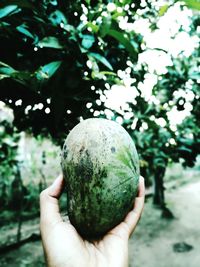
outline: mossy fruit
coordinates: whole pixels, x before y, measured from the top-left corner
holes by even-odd
[[[133,206],[134,200],[138,192],[139,170],[139,164],[138,155],[133,141],[129,135],[122,126],[112,121],[104,119],[92,118],[83,121],[73,128],[67,137],[62,150],[61,162],[64,178],[66,182],[68,205],[68,215],[71,222],[80,234],[87,239],[100,237],[122,221]]]

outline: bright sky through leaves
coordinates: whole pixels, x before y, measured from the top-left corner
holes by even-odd
[[[145,51],[139,55],[139,64],[145,63],[148,65],[149,73],[145,75],[145,81],[140,83],[138,85],[146,101],[151,101],[159,105],[159,100],[152,96],[151,92],[153,87],[157,81],[157,75],[165,74],[167,71],[166,67],[171,65],[172,63],[170,56],[176,57],[180,55],[187,56],[191,55],[196,46],[198,46],[199,38],[196,36],[191,37],[187,32],[190,27],[192,12],[190,9],[185,8],[181,11],[179,3],[169,8],[167,12],[160,18],[157,26],[159,28],[152,32],[150,29],[150,24],[147,19],[140,19],[133,23],[127,23],[125,17],[121,21],[121,28],[126,29],[129,31],[133,30],[144,35],[144,44],[143,44]],[[123,114],[122,110],[126,107],[126,102],[134,101],[134,98],[138,95],[137,88],[131,86],[131,80],[127,70],[127,72],[118,71],[118,76],[124,80],[125,86],[114,86],[106,93],[107,99],[105,105]],[[171,124],[174,125],[181,123],[184,118],[190,113],[192,106],[188,103],[183,111],[177,111],[175,106],[168,114]],[[187,94],[185,96],[188,101],[190,101],[191,95]],[[181,26],[184,31],[179,31]],[[160,121],[156,122],[161,125]]]

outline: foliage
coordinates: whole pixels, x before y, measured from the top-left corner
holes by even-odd
[[[199,49],[196,49],[190,57],[186,58],[187,57],[177,58],[173,59],[173,66],[168,67],[168,71],[166,75],[163,75],[161,80],[157,84],[154,89],[154,92],[157,97],[163,91],[162,98],[160,98],[161,103],[165,108],[166,112],[172,109],[172,107],[176,107],[176,110],[183,111],[189,106],[190,112],[189,116],[184,119],[182,123],[177,125],[177,129],[174,130],[174,134],[171,136],[175,141],[170,149],[169,153],[171,155],[171,159],[176,162],[181,158],[185,161],[183,161],[184,166],[188,166],[193,167],[197,156],[200,152],[199,146],[200,142],[200,138],[199,103],[200,93],[199,88],[198,81],[200,77],[199,72]]]
[[[40,192],[38,187],[36,187],[36,184],[30,182],[25,187],[22,180],[20,172],[20,168],[22,163],[19,157],[18,149],[19,145],[20,135],[16,128],[11,124],[13,123],[5,119],[1,121],[0,130],[0,205],[1,209],[19,210],[22,203],[23,207],[23,210],[26,211],[28,210],[34,212],[38,211],[38,193]],[[23,203],[20,202],[23,201]]]
[[[147,177],[153,176],[156,181],[157,171],[163,175],[169,161],[178,161],[182,158],[185,166],[193,166],[199,151],[200,134],[199,129],[199,59],[199,51],[197,47],[192,56],[188,57],[180,54],[178,58],[171,58],[173,65],[168,67],[166,75],[157,75],[157,83],[153,89],[153,96],[159,101],[153,102],[147,101],[138,85],[144,81],[148,69],[146,65],[138,65],[138,56],[146,49],[143,37],[134,31],[123,28],[123,19],[130,24],[140,18],[148,19],[152,31],[156,30],[159,18],[163,16],[175,2],[171,1],[158,8],[153,1],[137,1],[133,3],[129,0],[117,1],[81,1],[35,0],[29,1],[22,0],[1,1],[0,6],[1,47],[0,52],[0,97],[14,112],[14,124],[21,130],[28,130],[35,134],[51,135],[57,143],[62,144],[67,132],[82,118],[93,117],[95,109],[100,111],[101,117],[107,117],[104,113],[105,106],[102,101],[96,102],[113,84],[123,84],[118,71],[125,71],[130,61],[130,75],[132,82],[131,86],[137,88],[138,95],[133,103],[131,98],[126,111],[120,112],[114,112],[113,118],[122,117],[124,126],[135,140],[141,157],[141,173]],[[189,116],[175,129],[171,125],[168,114],[174,108],[180,111],[185,109],[188,104],[192,106]],[[191,36],[197,34],[197,27],[199,27],[199,17],[194,15],[190,31]],[[198,1],[183,0],[181,5],[190,7],[197,11],[199,7]],[[180,89],[193,96],[190,100],[183,96],[177,97]],[[132,113],[129,119],[123,119],[123,115],[131,109]],[[91,107],[87,109],[87,103],[91,103]],[[163,126],[158,123],[162,118]]]
[[[18,165],[17,153],[19,137],[19,134],[17,133],[15,128],[13,128],[12,124],[6,120],[2,120],[4,121],[1,121],[0,132],[0,197],[1,207],[8,204],[8,200],[9,192],[8,190],[11,183],[12,178],[11,180],[10,178],[15,176],[17,172],[17,163]]]
[[[0,168],[0,175],[1,177],[12,176],[15,174],[16,170],[15,169],[17,161],[18,163],[17,156],[17,151],[19,138],[19,134],[17,133],[15,128],[13,128],[12,124],[6,120],[2,120],[4,121],[1,121],[0,132],[0,157],[1,161]]]
[[[129,20],[133,20],[133,15],[141,7],[139,2],[128,10],[124,10],[124,4],[131,1],[118,2],[115,10],[108,11],[106,3],[100,1],[95,4],[87,0],[83,5],[80,1],[69,1],[65,3],[61,1],[27,1],[16,1],[9,5],[4,1],[0,2],[1,32],[1,55],[0,71],[1,85],[1,97],[15,112],[15,124],[21,130],[29,128],[34,133],[50,133],[56,139],[77,123],[80,116],[86,117],[91,116],[85,105],[89,102],[93,103],[96,109],[102,109],[102,106],[97,106],[95,100],[99,98],[98,89],[105,90],[105,79],[111,84],[121,82],[116,73],[118,69],[124,69],[128,58],[137,63],[138,54],[141,50],[142,37],[134,32],[126,32],[119,27],[120,18],[128,16]],[[16,106],[16,101],[22,99],[21,105]],[[43,105],[38,106],[39,102]],[[6,52],[3,47],[7,48]]]

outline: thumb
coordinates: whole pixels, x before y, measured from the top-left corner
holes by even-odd
[[[41,192],[40,197],[40,222],[41,232],[45,231],[44,230],[48,232],[52,227],[54,225],[58,223],[63,221],[63,220],[60,214],[59,205],[58,201],[60,196],[61,195],[64,184],[64,180],[62,175],[60,175],[53,183],[51,186]]]

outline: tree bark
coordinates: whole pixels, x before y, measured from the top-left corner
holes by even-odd
[[[162,208],[165,207],[165,203],[164,188],[164,177],[166,169],[167,168],[162,167],[158,167],[156,171],[155,170],[154,183],[154,191],[153,202],[156,206],[157,205]]]

